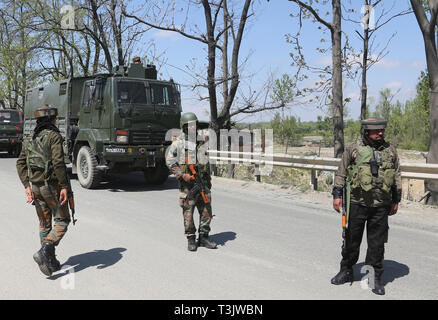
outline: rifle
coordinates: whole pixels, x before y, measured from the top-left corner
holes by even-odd
[[[67,174],[68,187],[67,189],[68,205],[70,209],[72,218],[73,225],[75,225],[75,224],[77,220],[74,216],[75,214],[75,208],[74,195],[72,190],[70,178],[69,178]],[[59,205],[60,207],[60,204]]]
[[[74,216],[75,214],[75,210],[74,197],[72,189],[71,191],[71,187],[70,185],[70,190],[68,192],[68,203],[71,211],[73,226],[76,223],[77,219],[76,220]]]
[[[343,241],[342,248],[346,250],[346,232],[348,223],[349,209],[349,195],[346,194],[349,193],[348,187],[344,186],[343,190],[342,203],[342,235]]]
[[[189,191],[188,195],[188,199],[194,199],[197,194],[200,193],[203,200],[205,204],[211,203],[210,202],[210,200],[207,193],[208,193],[208,189],[204,182],[197,171],[196,172],[195,165],[193,164],[189,164],[188,167],[190,171],[192,174],[192,179],[196,185]]]

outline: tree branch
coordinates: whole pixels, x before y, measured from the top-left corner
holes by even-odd
[[[317,12],[309,5],[299,0],[287,0],[297,4],[302,8],[303,8],[310,12],[316,20],[325,26],[331,31],[334,32],[334,26],[330,23],[321,18]]]

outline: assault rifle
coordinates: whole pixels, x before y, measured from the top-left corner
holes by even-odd
[[[71,186],[70,189],[68,192],[68,203],[71,211],[73,226],[76,223],[77,219],[76,220],[74,216],[75,214],[75,207],[73,191],[71,190]]]
[[[347,207],[347,202],[349,199],[347,201],[347,191],[348,193],[347,186],[345,186],[343,187],[342,206],[342,234],[343,242],[342,246],[345,250],[346,246],[346,233],[348,220],[349,210],[349,204]]]
[[[67,173],[66,172],[67,177],[68,185],[67,191],[68,205],[70,209],[72,218],[73,225],[75,225],[75,224],[77,220],[74,216],[75,214],[75,205],[73,192],[72,190],[70,178],[69,178]],[[59,205],[60,207],[60,204]]]
[[[205,183],[202,179],[199,174],[200,173],[196,171],[194,164],[189,164],[188,167],[192,175],[192,181],[193,179],[195,185],[194,186],[189,192],[187,198],[192,200],[195,199],[196,195],[200,193],[203,200],[205,204],[211,203],[210,202],[210,200],[207,193],[208,193],[208,189]]]

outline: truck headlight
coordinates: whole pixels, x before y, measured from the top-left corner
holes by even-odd
[[[128,142],[128,136],[117,136],[116,141],[118,143],[123,143],[127,144]]]
[[[118,143],[127,144],[129,141],[129,132],[126,130],[117,130],[116,133],[116,142]]]

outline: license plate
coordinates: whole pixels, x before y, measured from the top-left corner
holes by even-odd
[[[124,153],[127,151],[123,148],[106,148],[106,150],[105,148],[106,152],[113,153]]]

